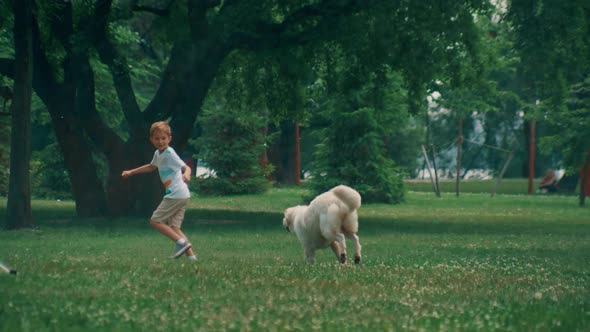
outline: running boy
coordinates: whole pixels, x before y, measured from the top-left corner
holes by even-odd
[[[181,230],[181,226],[184,218],[186,206],[190,198],[190,192],[187,185],[190,181],[191,173],[191,168],[186,165],[169,145],[172,138],[170,126],[165,122],[162,121],[153,123],[150,129],[150,141],[156,149],[152,160],[150,163],[131,170],[124,170],[121,177],[126,178],[138,174],[151,172],[158,170],[162,182],[165,188],[165,195],[161,203],[153,213],[150,222],[151,226],[167,237],[176,242],[175,252],[171,258],[177,258],[186,253],[189,259],[196,260],[196,257],[186,236]]]

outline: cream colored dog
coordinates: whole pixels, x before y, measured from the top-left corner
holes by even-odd
[[[308,263],[315,263],[315,250],[331,246],[338,260],[345,265],[347,260],[345,237],[354,241],[355,249],[354,258],[355,264],[359,264],[361,257],[361,246],[357,235],[358,229],[358,221],[357,210],[361,205],[361,197],[359,193],[350,187],[340,185],[318,196],[307,206],[297,206],[289,208],[284,212],[283,226],[289,231],[296,234],[304,249],[304,253]]]

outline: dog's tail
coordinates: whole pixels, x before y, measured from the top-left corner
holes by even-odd
[[[351,211],[357,210],[361,205],[361,197],[359,193],[353,189],[347,186],[341,185],[335,187],[330,191],[346,204]]]

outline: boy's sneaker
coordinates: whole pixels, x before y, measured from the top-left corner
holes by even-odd
[[[185,253],[185,251],[192,247],[192,244],[187,241],[183,244],[176,244],[174,255],[170,258],[177,258],[181,256]]]

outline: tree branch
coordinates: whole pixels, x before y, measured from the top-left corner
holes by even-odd
[[[70,40],[69,40],[73,33],[73,25],[72,6],[71,2],[66,0],[56,1],[56,5],[54,6],[55,14],[48,17],[49,24],[52,32],[56,37],[56,38],[63,46],[67,53],[71,53],[71,44]]]
[[[203,7],[208,9],[213,8],[221,4],[221,0],[201,0],[202,4],[203,2]]]
[[[256,32],[248,32],[240,31],[232,34],[228,40],[228,48],[256,49],[275,48],[281,45],[291,45],[305,43],[314,40],[314,35],[328,27],[328,23],[353,13],[366,6],[366,1],[358,0],[327,0],[316,4],[302,7],[285,18],[281,23],[271,24],[264,22],[259,22],[256,26]],[[307,29],[304,25],[310,25]],[[332,31],[336,34],[338,31]]]
[[[33,18],[33,54],[33,88],[36,93],[43,101],[48,106],[53,105],[53,101],[56,96],[61,94],[61,90],[65,87],[60,82],[59,84],[53,72],[52,67],[43,49],[42,44],[41,33],[40,33],[37,20]]]
[[[225,50],[222,45],[212,44],[203,47],[187,41],[177,41],[170,54],[170,58],[161,79],[161,83],[158,90],[143,114],[148,122],[166,119],[171,119],[170,123],[174,131],[175,148],[181,150],[191,136],[193,130],[196,117],[199,111],[221,63],[226,55]]]
[[[132,131],[142,130],[143,123],[140,109],[136,99],[132,84],[127,62],[125,58],[121,56],[117,49],[113,46],[111,41],[105,36],[100,39],[96,46],[101,61],[108,66],[113,77],[114,86],[125,117]]]
[[[147,107],[143,114],[148,122],[152,122],[168,118],[173,112],[170,100],[177,100],[180,96],[180,92],[182,84],[186,84],[185,78],[189,76],[190,69],[187,64],[192,63],[191,58],[192,53],[190,49],[187,45],[180,43],[175,43],[170,53],[170,58],[161,78],[161,83],[155,95]]]
[[[114,86],[125,117],[130,127],[132,132],[137,133],[144,129],[144,123],[139,106],[136,99],[129,72],[127,61],[118,51],[106,34],[107,28],[107,23],[106,19],[101,19],[107,16],[99,14],[99,18],[97,22],[95,34],[96,40],[95,47],[102,62],[108,66],[113,78]]]
[[[96,41],[97,29],[104,25],[110,11],[112,0],[100,0],[96,2],[94,16],[85,18],[86,22],[83,29],[79,32],[85,38],[77,38],[78,43],[72,45],[72,38],[74,34],[71,1],[65,1],[57,7],[58,11],[56,17],[60,18],[51,21],[52,32],[56,35],[66,51],[64,67],[64,84],[56,84],[53,78],[49,84],[43,77],[35,78],[36,86],[35,90],[48,106],[53,117],[67,118],[68,122],[81,126],[102,151],[106,153],[112,149],[120,139],[111,128],[107,127],[96,110],[94,84],[94,75],[88,59],[89,55],[88,50]],[[37,28],[34,35],[38,41],[34,43],[35,50],[34,61],[38,63],[35,67],[35,74],[53,77],[51,66],[48,62],[41,47],[40,35]],[[61,105],[51,100],[56,96],[73,99],[71,105]]]
[[[123,142],[113,129],[107,126],[96,109],[95,98],[94,73],[88,59],[88,49],[77,50],[75,55],[76,61],[76,66],[79,66],[80,74],[75,81],[78,92],[77,95],[79,101],[84,103],[84,106],[77,103],[76,107],[80,115],[80,121],[86,131],[96,144],[97,143],[106,154],[113,153],[116,146]],[[108,16],[111,10],[112,0],[98,0],[95,6],[94,16],[90,17],[88,23],[82,32],[94,46],[101,38],[105,32]]]
[[[158,8],[149,6],[145,6],[138,4],[139,0],[136,0],[132,1],[131,6],[132,11],[142,12],[146,12],[159,16],[168,16],[170,13],[170,8],[174,0],[170,0],[167,5],[163,8]]]

